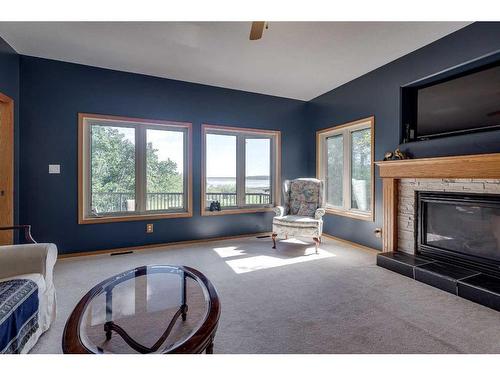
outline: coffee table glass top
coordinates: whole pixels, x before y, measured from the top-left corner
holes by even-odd
[[[165,266],[143,266],[120,274],[101,283],[95,295],[91,296],[81,315],[79,326],[79,338],[84,347],[95,353],[162,353],[171,352],[191,338],[200,328],[207,318],[210,306],[210,297],[206,285],[187,267]]]

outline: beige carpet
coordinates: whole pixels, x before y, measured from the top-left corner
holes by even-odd
[[[102,255],[60,260],[56,266],[55,274],[58,302],[58,316],[52,328],[42,336],[32,353],[60,353],[62,332],[68,316],[79,299],[98,282],[121,271],[148,264],[169,264],[186,265],[199,269],[215,284],[221,298],[222,312],[214,349],[215,353],[500,353],[500,313],[376,266],[374,252],[359,249],[326,238],[318,255],[314,254],[313,243],[292,240],[279,242],[277,251],[271,248],[271,240],[252,237],[171,248],[142,251],[127,255],[116,256]]]

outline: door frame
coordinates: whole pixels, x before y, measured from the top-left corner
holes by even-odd
[[[0,119],[3,122],[0,125],[0,131],[4,133],[0,138],[0,199],[5,200],[6,210],[0,210],[0,226],[12,226],[14,223],[14,100],[8,96],[0,92],[0,102],[1,112],[6,114]],[[13,231],[0,231],[0,244],[13,244]]]

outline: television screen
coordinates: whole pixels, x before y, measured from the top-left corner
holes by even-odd
[[[436,84],[417,89],[416,102],[416,138],[420,139],[448,135],[454,133],[461,133],[486,130],[500,129],[500,66],[496,66]]]

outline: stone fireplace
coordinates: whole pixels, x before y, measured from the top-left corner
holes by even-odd
[[[457,192],[417,192],[417,197],[416,254],[431,257],[437,260],[476,270],[494,276],[500,277],[500,196],[496,194],[484,194]]]
[[[399,180],[398,191],[399,200],[398,201],[397,219],[398,225],[398,245],[397,250],[412,254],[416,254],[417,235],[416,231],[417,211],[417,196],[418,192],[449,192],[466,195],[471,194],[476,194],[480,195],[485,194],[500,195],[500,179],[416,179],[404,178]]]
[[[462,156],[377,162],[383,183],[383,222],[382,235],[384,252],[377,257],[377,264],[412,278],[493,308],[500,310],[500,154]]]

